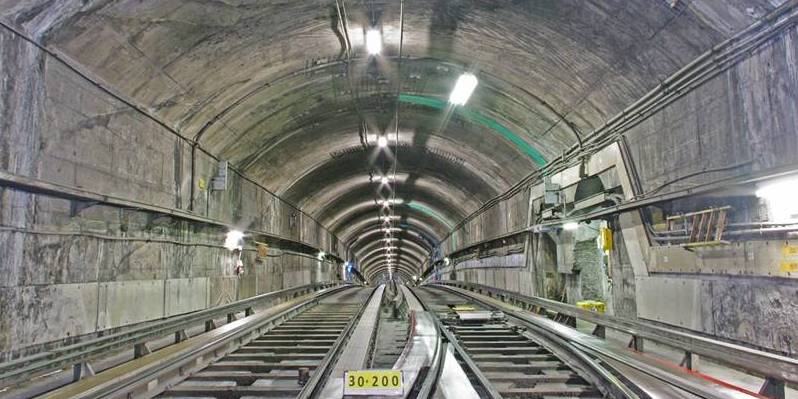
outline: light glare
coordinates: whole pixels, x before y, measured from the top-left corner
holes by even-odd
[[[382,44],[381,33],[375,29],[371,29],[366,32],[366,44],[367,50],[370,55],[380,55],[382,48]]]
[[[387,138],[384,136],[380,136],[377,141],[378,145],[380,148],[384,148],[387,146],[388,142]]]
[[[763,184],[755,193],[757,197],[763,199],[767,204],[769,215],[770,222],[789,222],[798,220],[798,203],[795,199],[798,195],[798,177],[795,177],[787,179],[783,179]]]
[[[236,230],[232,230],[227,233],[224,245],[225,248],[231,251],[236,250],[236,249],[241,250],[242,248],[241,242],[244,236],[243,232]]]
[[[401,204],[403,203],[403,199],[397,198],[379,200],[378,203],[387,207],[388,206],[392,204]]]
[[[477,77],[470,73],[463,73],[457,80],[454,88],[450,96],[449,101],[451,104],[458,105],[465,105],[472,94],[478,83]]]
[[[579,223],[577,222],[569,222],[564,224],[563,224],[562,228],[565,230],[571,231],[576,230],[579,228]]]

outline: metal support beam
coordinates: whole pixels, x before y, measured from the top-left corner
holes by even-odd
[[[605,327],[600,325],[596,325],[592,333],[595,336],[604,339],[606,338],[606,329]]]
[[[785,385],[784,381],[778,380],[771,377],[767,378],[758,393],[769,398],[776,399],[785,399],[786,396],[785,391]]]
[[[639,336],[633,335],[630,340],[628,344],[628,347],[634,350],[639,352],[643,352],[644,350],[644,340],[643,338]]]
[[[175,332],[175,343],[178,343],[184,341],[188,339],[188,336],[185,330],[186,329],[181,329]]]
[[[81,362],[73,365],[73,381],[78,381],[84,378],[94,376],[95,373],[92,366],[87,362]]]
[[[700,356],[693,353],[687,350],[683,359],[680,364],[682,366],[692,371],[698,371],[699,366],[700,362]]]
[[[151,351],[146,342],[142,342],[144,343],[139,343],[134,345],[134,358],[139,358],[147,355],[151,353]]]

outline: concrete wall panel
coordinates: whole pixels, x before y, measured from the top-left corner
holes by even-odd
[[[626,136],[645,191],[657,189],[662,193],[698,184],[796,162],[798,158],[798,123],[794,111],[798,106],[794,93],[798,92],[798,78],[795,51],[798,40],[798,29],[793,28],[759,49],[739,64],[702,85],[627,132]]]
[[[0,314],[7,316],[0,318],[0,349],[4,352],[19,349],[32,344],[76,336],[94,331],[98,322],[98,286],[94,284],[61,284],[57,285],[0,288]]]
[[[165,316],[170,316],[208,308],[209,278],[188,278],[186,279],[174,279],[166,280],[165,299]]]
[[[703,323],[702,300],[702,280],[693,279],[661,278],[642,278],[637,281],[637,305],[638,317],[701,331]]]
[[[210,302],[210,306],[217,306],[233,302],[237,299],[238,277],[216,277],[210,279],[210,292],[209,296]]]
[[[98,314],[96,315],[97,325],[99,330],[160,318],[165,315],[165,280],[140,280],[136,281],[125,281],[100,283],[98,296],[100,305]]]
[[[779,351],[789,356],[798,355],[798,330],[795,323],[798,318],[798,284],[792,280],[788,283],[780,284],[765,280],[743,280],[732,278],[719,278],[704,284],[703,297],[711,307],[704,310],[708,321],[704,327],[704,331],[722,337],[739,341],[753,343],[768,349]]]

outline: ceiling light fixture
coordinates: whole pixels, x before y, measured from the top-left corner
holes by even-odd
[[[388,141],[387,137],[383,136],[379,136],[377,143],[380,148],[384,148],[387,147]]]
[[[366,33],[366,44],[367,50],[370,55],[379,55],[382,50],[382,40],[380,31],[375,29],[369,29]]]
[[[577,230],[579,227],[579,223],[577,222],[569,222],[564,224],[563,224],[562,228],[565,230],[572,231]]]
[[[798,177],[794,177],[761,183],[755,193],[757,197],[762,199],[767,203],[768,216],[770,221],[779,223],[786,222],[790,222],[798,220],[798,203],[795,199],[798,194]]]
[[[454,88],[450,95],[449,102],[455,105],[465,105],[472,94],[478,83],[477,77],[470,73],[463,73],[457,80]]]
[[[232,230],[227,233],[224,244],[225,248],[231,251],[238,250],[242,250],[242,240],[244,236],[243,232],[236,230]]]
[[[387,206],[387,205],[394,204],[402,204],[403,202],[403,200],[399,198],[391,198],[391,199],[384,200],[386,199],[380,200],[378,202],[379,204]]]

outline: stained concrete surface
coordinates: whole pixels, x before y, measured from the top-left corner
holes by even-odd
[[[407,201],[396,210],[408,232],[401,239],[431,250],[461,220],[578,141],[690,61],[778,7],[782,1],[572,1],[552,2],[406,1],[404,59],[397,65],[398,8],[391,2],[351,2],[350,29],[344,33],[333,2],[181,2],[0,0],[0,170],[11,177],[28,178],[162,209],[148,212],[7,188],[0,188],[0,314],[0,350],[6,358],[53,341],[68,342],[78,336],[337,276],[337,265],[319,263],[312,254],[295,254],[275,249],[266,260],[245,252],[246,275],[234,277],[231,256],[217,245],[228,227],[256,229],[342,256],[380,239],[379,233],[358,242],[359,235],[380,225],[369,174],[384,173],[386,158],[374,155],[376,135],[390,132],[396,109],[400,114],[397,196]],[[794,26],[773,36],[730,66],[624,130],[627,168],[636,176],[640,191],[627,196],[669,192],[721,179],[796,164],[797,31]],[[690,305],[699,319],[690,328],[771,350],[795,353],[795,279],[693,273],[640,275],[637,247],[651,244],[631,233],[636,218],[612,220],[617,240],[608,262],[611,280],[610,311],[621,317],[660,317],[668,312],[640,308],[641,284],[665,285],[668,277],[694,281],[698,294]],[[515,267],[498,267],[505,259],[481,259],[482,268],[448,271],[458,279],[559,299],[571,265],[552,242],[539,246]],[[529,226],[540,216],[530,204],[530,191],[521,189],[471,219],[443,245],[443,254]],[[450,113],[442,105],[457,74],[475,66],[481,84],[468,106]],[[386,43],[383,64],[368,61],[356,30],[371,23],[368,11],[378,12]],[[207,190],[220,159],[233,164],[228,191]],[[176,209],[214,220],[217,228],[164,215]],[[385,274],[387,262],[375,256],[356,260],[368,265],[370,277]],[[423,263],[408,254],[400,272],[421,274]],[[600,171],[608,188],[620,185],[617,171]],[[135,296],[149,304],[133,311],[123,305]],[[351,58],[341,46],[345,33],[354,41]],[[301,205],[304,215],[277,195]]]

